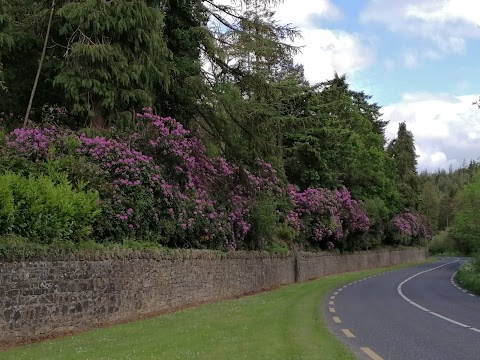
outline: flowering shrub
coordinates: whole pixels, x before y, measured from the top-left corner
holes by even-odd
[[[395,215],[390,224],[391,232],[391,236],[394,243],[399,243],[404,245],[408,245],[421,242],[422,240],[431,238],[431,233],[426,220],[419,214],[412,212],[406,212]]]
[[[354,199],[346,188],[335,190],[320,188],[308,188],[301,192],[295,185],[283,185],[272,165],[259,160],[248,169],[221,157],[209,158],[201,140],[174,119],[159,117],[147,111],[137,116],[141,122],[138,133],[123,137],[92,137],[56,127],[32,128],[19,128],[4,136],[0,150],[0,171],[13,171],[19,174],[39,176],[45,174],[55,181],[55,174],[66,173],[73,186],[81,187],[98,192],[101,212],[95,219],[94,234],[97,240],[120,240],[132,238],[161,242],[166,245],[178,247],[203,247],[228,249],[261,248],[265,245],[265,238],[273,233],[277,224],[286,234],[290,230],[302,239],[313,245],[326,249],[354,249],[353,244],[368,231],[371,224],[363,204]],[[394,243],[411,244],[429,236],[429,231],[419,214],[407,212],[394,217],[387,232]],[[279,205],[286,197],[289,204]]]
[[[90,187],[99,191],[102,209],[102,215],[94,229],[98,238],[121,239],[127,237],[135,237],[150,240],[154,239],[173,246],[218,247],[238,248],[247,239],[251,229],[250,211],[261,192],[280,191],[280,184],[272,165],[258,161],[256,174],[230,163],[223,158],[208,159],[204,145],[179,123],[170,118],[162,118],[148,113],[138,116],[145,121],[145,135],[134,134],[127,139],[98,137],[94,138],[53,127],[16,129],[7,135],[2,156],[3,160],[18,157],[22,167],[26,160],[45,171],[54,164],[57,171],[66,171],[74,184],[79,180],[89,180]],[[84,177],[78,170],[79,165],[91,175],[95,178]],[[77,160],[74,164],[65,160],[73,157]],[[91,169],[85,169],[85,163],[91,164]],[[26,172],[33,171],[28,166]]]
[[[297,187],[290,185],[288,191],[294,208],[286,215],[286,221],[294,228],[302,233],[304,238],[314,244],[320,244],[322,247],[331,249],[341,241],[347,238],[350,234],[367,231],[369,227],[369,220],[365,212],[357,201],[351,198],[349,191],[344,188],[336,191],[320,188],[316,189],[312,188],[308,188],[303,191],[299,191]]]

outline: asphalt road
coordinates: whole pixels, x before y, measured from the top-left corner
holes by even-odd
[[[452,276],[457,271],[462,260],[454,258],[443,258],[437,262],[381,274],[349,285],[330,294],[324,306],[324,314],[331,331],[349,346],[359,359],[380,360],[480,360],[480,298],[461,289],[452,282]]]

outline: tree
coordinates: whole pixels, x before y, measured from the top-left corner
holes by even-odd
[[[59,31],[64,38],[65,57],[54,84],[65,90],[66,94],[73,102],[73,110],[78,113],[88,113],[91,127],[100,128],[105,127],[107,119],[113,120],[111,115],[124,111],[134,112],[135,107],[153,105],[153,84],[160,84],[167,89],[170,76],[167,59],[169,54],[162,36],[163,26],[163,15],[160,8],[161,2],[143,0],[135,1],[119,0],[113,1],[93,0],[67,2],[56,13],[63,19]]]
[[[281,150],[282,134],[287,123],[293,121],[293,114],[289,106],[292,99],[300,93],[298,79],[296,75],[300,69],[294,66],[292,57],[297,48],[285,43],[289,39],[293,39],[298,33],[289,26],[278,25],[273,18],[273,12],[265,7],[250,7],[247,3],[245,12],[240,14],[237,8],[210,4],[210,15],[224,27],[222,31],[212,30],[213,42],[216,48],[215,53],[211,48],[205,47],[204,54],[210,65],[206,80],[211,86],[212,96],[206,101],[211,105],[210,111],[205,111],[201,119],[201,124],[217,143],[226,155],[244,163],[251,163],[253,159],[259,157],[274,163],[277,168],[283,168]],[[222,11],[234,18],[233,23],[227,23],[217,12]]]
[[[286,166],[289,179],[303,188],[320,186],[334,189],[342,185],[350,189],[355,198],[364,199],[378,197],[392,206],[396,199],[394,179],[391,161],[384,150],[385,140],[383,133],[384,122],[380,120],[379,105],[369,103],[370,97],[360,92],[356,92],[350,89],[345,76],[336,75],[333,79],[315,86],[308,100],[308,107],[303,109],[302,124],[288,132],[286,142]]]
[[[49,18],[43,46],[41,55],[37,71],[34,82],[29,101],[24,119],[23,127],[27,126],[31,109],[35,94],[38,84],[42,68],[43,63],[45,58],[46,50],[50,34],[51,26],[56,4],[54,0],[52,1]]]
[[[4,81],[4,77],[2,59],[2,53],[3,53],[11,49],[14,44],[14,39],[11,33],[10,34],[12,21],[11,12],[11,3],[5,0],[0,0],[0,89],[6,90]]]
[[[415,150],[414,138],[412,133],[408,131],[405,122],[399,123],[397,137],[390,142],[388,146],[388,152],[393,159],[395,166],[398,187],[401,194],[402,194],[405,207],[415,209],[418,205],[417,182],[416,174],[417,176],[417,156]]]
[[[455,216],[452,229],[452,234],[460,250],[467,254],[478,252],[480,251],[480,223],[478,220],[478,210],[480,207],[480,178],[478,175],[471,184],[466,185],[459,195],[458,207]]]
[[[431,179],[428,179],[426,182],[419,186],[420,190],[418,198],[418,209],[419,213],[425,216],[432,231],[432,234],[436,232],[438,228],[440,211],[440,206],[442,198],[440,193]]]
[[[0,57],[3,86],[0,86],[0,111],[7,113],[7,121],[12,120],[25,113],[34,81],[44,41],[50,10],[49,4],[45,2],[35,2],[24,0],[14,0],[8,1],[0,0]],[[33,103],[33,108],[38,109],[48,99],[54,102],[61,97],[61,93],[57,91],[55,93],[50,91],[52,87],[47,75],[44,71],[39,78],[38,85],[38,95]],[[9,115],[13,113],[13,119]]]
[[[165,16],[163,33],[166,45],[171,54],[170,64],[172,73],[170,85],[167,89],[159,84],[155,84],[155,104],[158,114],[172,117],[190,127],[199,114],[200,110],[204,105],[205,95],[209,92],[208,83],[204,81],[204,75],[202,70],[201,47],[209,39],[210,34],[207,28],[208,20],[208,15],[200,1],[194,0],[167,0],[164,9]]]

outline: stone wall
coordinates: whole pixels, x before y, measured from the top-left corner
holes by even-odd
[[[275,255],[263,253],[225,253],[202,251],[192,251],[178,252],[168,255],[157,253],[128,253],[107,257],[84,256],[44,261],[0,262],[0,348],[23,342],[140,318],[144,316],[202,303],[241,296],[262,291],[298,281],[304,281],[330,274],[385,266],[424,259],[426,254],[425,249],[414,250],[365,252],[345,255],[299,253],[295,255]]]
[[[298,253],[298,260],[299,264],[298,268],[299,272],[297,279],[301,282],[332,274],[369,269],[374,268],[422,260],[426,259],[426,250],[411,249],[409,250],[398,250],[382,251],[362,252],[345,255],[334,255],[326,254],[320,255],[312,253]]]

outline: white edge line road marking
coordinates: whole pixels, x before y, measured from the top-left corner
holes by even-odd
[[[454,320],[437,313],[433,312],[430,310],[421,306],[413,301],[403,294],[402,290],[402,286],[407,282],[416,277],[420,275],[440,268],[454,263],[459,261],[458,257],[456,260],[424,271],[417,273],[401,282],[398,286],[397,289],[398,294],[405,300],[412,305],[416,307],[437,317],[459,326],[469,329],[473,331],[480,332],[480,330],[473,327]]]
[[[335,308],[330,307],[329,310],[331,313],[335,313]]]
[[[334,315],[333,319],[335,323],[341,323],[341,321],[339,317],[335,316]]]
[[[382,358],[372,350],[370,348],[366,347],[361,347],[361,350],[373,360],[383,360],[383,358]]]
[[[334,305],[334,301],[329,301],[329,305]]]
[[[335,296],[331,296],[330,299],[333,300],[335,299]]]

